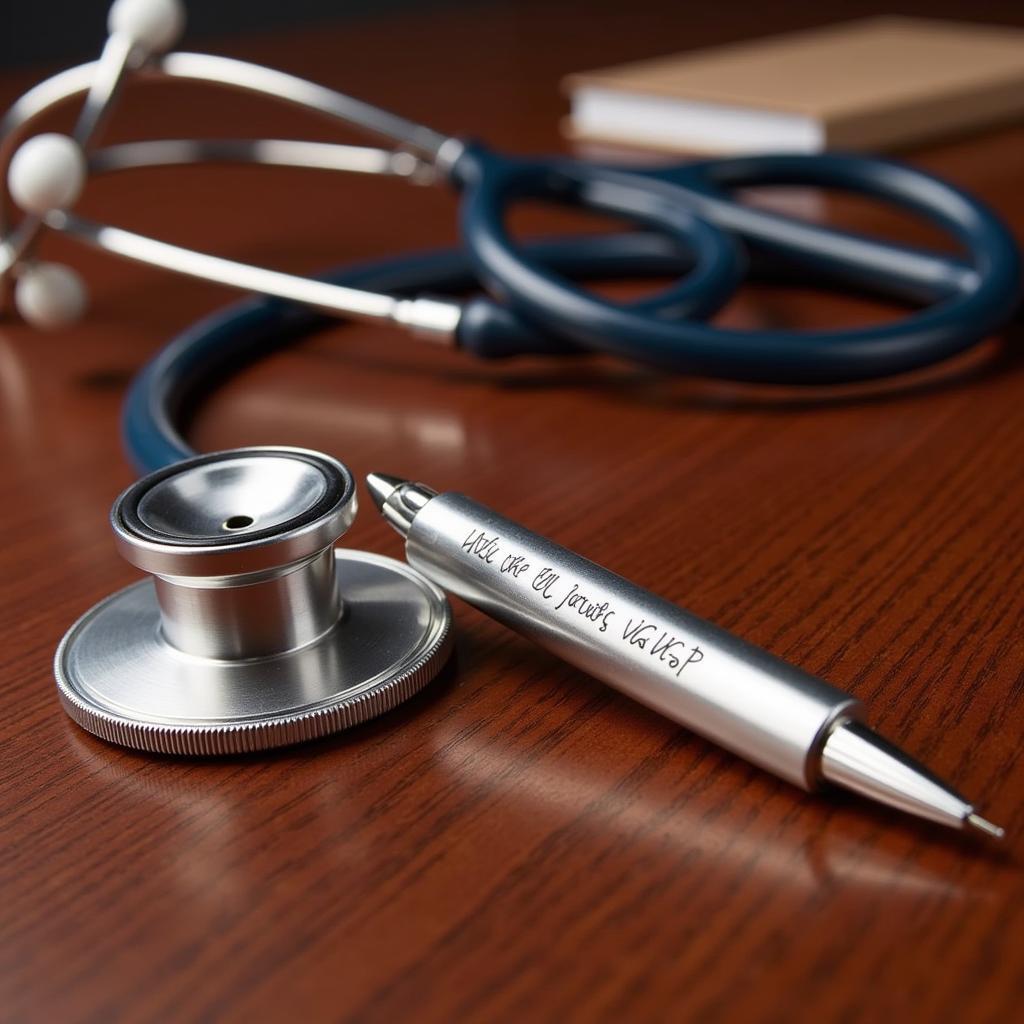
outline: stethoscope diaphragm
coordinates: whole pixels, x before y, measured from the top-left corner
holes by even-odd
[[[55,670],[60,697],[68,714],[85,729],[111,742],[153,752],[198,755],[237,753],[291,744],[337,732],[389,710],[421,689],[440,671],[450,650],[450,609],[443,592],[409,566],[383,556],[333,547],[355,517],[356,501],[353,478],[343,463],[319,453],[293,448],[248,448],[197,457],[145,476],[117,498],[111,519],[121,554],[152,576],[104,599],[72,626],[57,650]]]

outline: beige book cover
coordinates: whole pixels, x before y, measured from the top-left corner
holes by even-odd
[[[692,152],[819,151],[826,149],[868,149],[899,148],[945,134],[971,130],[1024,114],[1024,30],[996,26],[899,17],[878,17],[705,50],[689,52],[569,76],[564,83],[573,103],[567,129],[575,137]]]

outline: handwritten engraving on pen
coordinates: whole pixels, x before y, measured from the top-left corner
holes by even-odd
[[[553,602],[553,611],[578,615],[594,624],[599,632],[607,633],[617,613],[608,600],[599,600],[586,592],[577,582],[562,583],[561,575],[548,565],[534,571],[525,555],[503,550],[501,536],[474,529],[469,532],[461,546],[468,555],[492,567],[501,575],[528,582],[531,588],[544,599]],[[621,634],[624,641],[655,659],[678,677],[688,666],[701,662],[705,655],[697,644],[690,645],[684,640],[644,618],[628,618]]]
[[[539,571],[531,585],[535,591],[540,592],[544,598],[549,600],[553,599],[553,590],[561,577],[547,566]]]
[[[555,607],[555,610],[561,610],[563,606],[567,606],[591,621],[599,623],[600,632],[607,632],[609,621],[614,614],[607,601],[598,603],[589,599],[586,595],[579,591],[578,586],[574,583],[569,591]]]
[[[498,553],[499,537],[489,537],[482,531],[471,531],[461,546],[464,550],[488,564],[493,564]]]

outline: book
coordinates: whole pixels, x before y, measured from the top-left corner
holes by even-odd
[[[570,75],[564,83],[572,102],[566,131],[576,138],[695,153],[817,152],[829,149],[896,149],[944,135],[976,129],[1024,114],[1024,30],[997,26],[888,16],[873,18]]]

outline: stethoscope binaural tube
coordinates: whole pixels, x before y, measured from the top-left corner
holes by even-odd
[[[982,203],[929,175],[888,161],[849,156],[772,156],[711,161],[653,170],[623,170],[566,159],[517,159],[498,155],[352,97],[272,69],[211,55],[161,52],[181,26],[178,10],[173,23],[140,35],[131,19],[115,19],[100,61],[58,74],[29,91],[2,120],[1,159],[15,134],[60,100],[87,92],[73,137],[58,146],[74,179],[58,192],[71,198],[53,207],[25,173],[12,177],[34,214],[6,235],[0,215],[0,274],[22,270],[41,227],[55,228],[127,258],[372,322],[391,322],[457,342],[477,354],[556,353],[583,347],[686,373],[744,381],[803,384],[866,380],[918,368],[961,351],[1008,320],[1018,302],[1020,269],[1016,246],[1006,227]],[[426,296],[400,297],[369,287],[366,277],[347,275],[333,282],[291,275],[175,246],[112,226],[89,223],[68,210],[80,188],[87,155],[93,170],[219,159],[396,174],[414,181],[446,180],[461,192],[462,237],[476,277],[497,301],[437,302]],[[166,140],[92,152],[92,139],[128,73],[218,84],[272,97],[384,137],[399,147],[393,152],[279,140]],[[686,276],[637,303],[621,304],[594,295],[508,237],[504,222],[509,205],[525,197],[613,213],[662,236],[685,262]],[[742,279],[748,260],[839,286],[930,304],[901,322],[837,331],[730,331],[702,322],[722,306]],[[906,207],[950,232],[965,251],[962,260],[779,216],[734,202],[732,190],[750,184],[802,184],[851,190]],[[566,243],[570,266],[583,267],[591,238]]]
[[[295,140],[153,140],[88,151],[88,168],[92,173],[210,161],[315,168],[401,177],[420,185],[442,179],[463,143],[346,95],[269,68],[212,55],[176,52],[133,61],[131,51],[111,36],[99,61],[69,69],[40,83],[19,99],[0,121],[0,165],[10,157],[15,137],[54,105],[85,92],[87,112],[94,104],[97,80],[107,80],[111,87],[101,92],[109,104],[129,69],[146,77],[219,84],[270,97],[386,137],[401,146],[393,151],[345,145],[308,143]],[[63,208],[25,218],[12,232],[0,193],[0,278],[17,271],[18,263],[28,256],[41,227],[52,228],[125,258],[199,278],[303,303],[338,316],[397,323],[412,330],[451,335],[461,313],[456,302],[444,309],[415,298],[398,304],[392,296],[256,267],[156,240],[118,227],[90,222]],[[663,227],[690,256],[693,278],[671,285],[640,303],[642,308],[656,310],[664,307],[673,315],[709,316],[723,304],[744,276],[743,252],[734,239],[683,210]],[[564,351],[568,342],[555,339],[550,346],[530,342],[529,351]],[[81,140],[83,151],[91,141],[91,130]],[[92,128],[100,119],[88,118]]]

